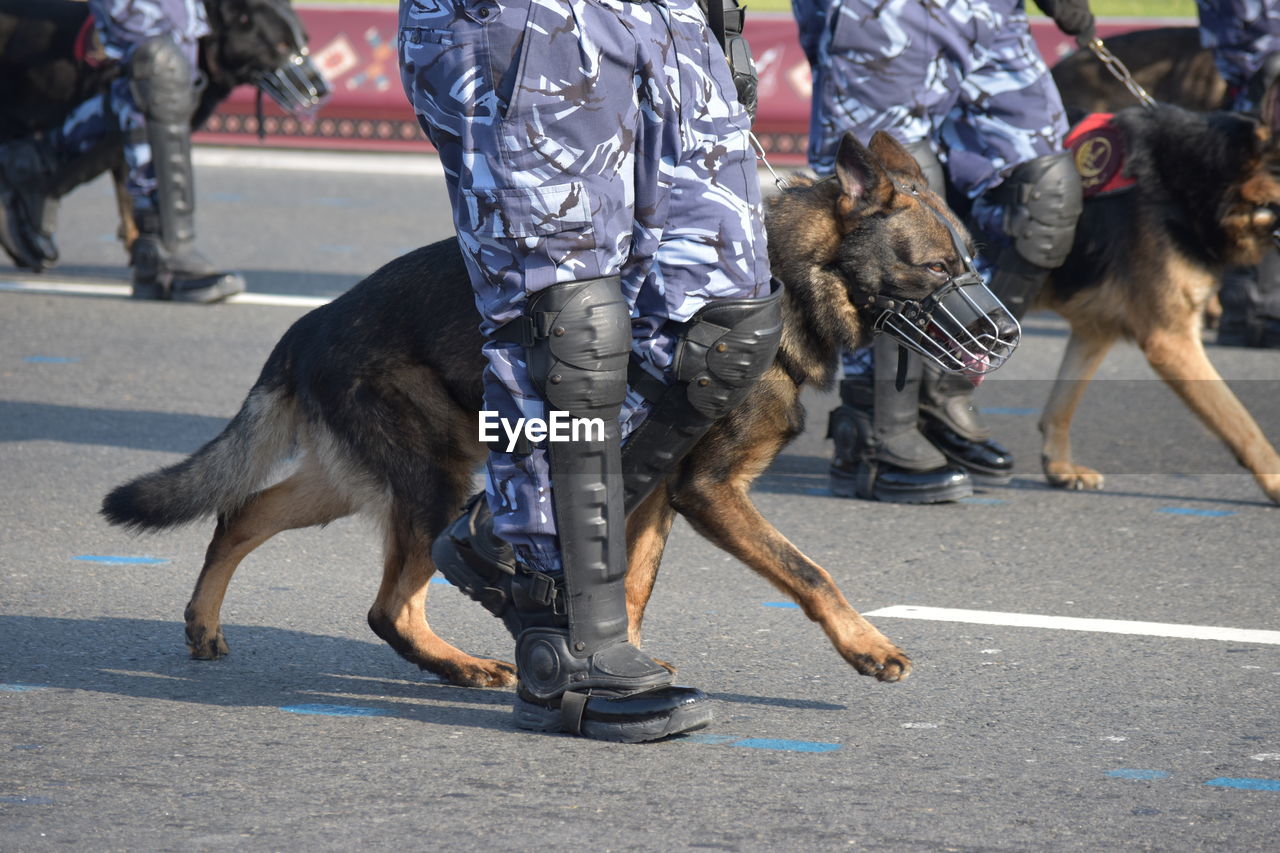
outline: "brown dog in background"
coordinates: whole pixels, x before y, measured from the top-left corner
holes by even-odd
[[[1069,436],[1070,423],[1086,386],[1116,339],[1136,341],[1151,365],[1211,431],[1224,441],[1270,499],[1280,504],[1280,458],[1257,424],[1210,364],[1201,340],[1204,310],[1228,267],[1256,265],[1273,244],[1280,208],[1280,144],[1276,85],[1264,94],[1261,118],[1228,112],[1193,112],[1163,103],[1153,108],[1128,107],[1112,120],[1127,156],[1123,171],[1135,181],[1132,188],[1086,200],[1071,254],[1044,289],[1039,303],[1065,316],[1072,329],[1057,379],[1041,419],[1044,472],[1053,485],[1077,489],[1100,489],[1103,475],[1074,461]]]

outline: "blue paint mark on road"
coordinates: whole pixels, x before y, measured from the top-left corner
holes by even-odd
[[[677,742],[705,745],[721,745],[747,748],[810,753],[829,752],[841,749],[841,744],[766,738],[740,738],[736,736],[711,734],[690,734],[680,736]]]
[[[1247,790],[1257,790],[1280,791],[1280,780],[1256,778],[1238,778],[1220,777],[1203,783],[1209,786],[1224,787]]]
[[[381,708],[325,704],[299,704],[301,705],[282,706],[280,710],[296,714],[347,717],[359,717],[384,716],[392,714],[390,710]]]
[[[763,602],[763,606],[775,608],[788,609],[800,609],[799,605],[793,602],[778,601],[780,602]]]
[[[1040,411],[1036,408],[1018,407],[988,407],[984,406],[979,408],[983,414],[1006,415],[1026,416],[1036,414]]]
[[[445,578],[441,576],[433,576],[429,582],[430,584],[441,585],[451,585],[449,581]]]
[[[39,796],[19,796],[7,795],[5,796],[0,796],[0,804],[37,805],[48,805],[54,802],[52,798]]]
[[[975,497],[970,497],[960,498],[957,502],[966,504],[983,505],[991,505],[991,506],[1008,504],[1008,500],[997,498]]]
[[[167,563],[169,559],[140,556],[100,555],[86,555],[73,556],[74,560],[113,565],[135,564],[140,565],[153,565]]]
[[[67,364],[78,363],[81,359],[73,357],[45,356],[41,355],[25,356],[23,361],[27,363],[38,364]]]
[[[1117,778],[1133,780],[1156,780],[1168,778],[1169,774],[1164,771],[1145,769],[1118,769],[1116,770],[1108,771],[1106,775],[1113,778]]]
[[[840,744],[779,739],[755,738],[748,738],[731,744],[734,746],[751,748],[803,752],[828,752],[840,749]]]
[[[37,690],[46,689],[47,685],[24,684],[12,683],[0,683],[0,692],[29,692]]]
[[[1223,517],[1235,515],[1235,511],[1201,509],[1185,507],[1164,507],[1157,510],[1159,513],[1178,515],[1206,517]]]

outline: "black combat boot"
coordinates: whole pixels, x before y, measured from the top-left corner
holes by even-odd
[[[901,390],[898,386],[899,345],[886,335],[878,335],[874,344],[875,378],[847,378],[840,383],[842,406],[831,412],[827,436],[835,441],[834,457],[829,470],[831,492],[838,496],[899,503],[920,504],[952,501],[972,495],[972,481],[964,471],[948,465],[945,457],[918,431],[917,422],[923,361],[914,353],[906,352],[906,368]]]
[[[38,135],[10,141],[0,145],[0,243],[17,266],[40,272],[54,264],[58,258],[58,251],[53,238],[58,201],[52,186],[57,175],[59,164],[52,145],[47,138]]]
[[[1219,295],[1222,309],[1216,340],[1219,346],[1274,348],[1280,348],[1280,252],[1272,249],[1257,267],[1231,269],[1224,275]]]
[[[1002,446],[993,440],[972,399],[973,386],[967,377],[946,373],[931,365],[926,365],[922,389],[920,411],[920,426],[925,437],[946,456],[951,463],[965,470],[977,485],[1006,485],[1013,477],[1013,456]]]

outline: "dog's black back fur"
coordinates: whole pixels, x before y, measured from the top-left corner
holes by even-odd
[[[1125,174],[1136,180],[1132,189],[1087,200],[1076,234],[1075,245],[1065,264],[1053,276],[1051,288],[1055,299],[1068,300],[1081,289],[1117,276],[1132,279],[1141,275],[1134,265],[1147,263],[1151,253],[1177,253],[1184,261],[1208,269],[1218,269],[1239,261],[1238,234],[1228,229],[1227,210],[1242,203],[1242,187],[1259,167],[1259,161],[1277,157],[1258,120],[1242,114],[1222,112],[1198,113],[1162,103],[1153,109],[1132,106],[1117,113],[1114,121],[1123,134],[1126,150]]]

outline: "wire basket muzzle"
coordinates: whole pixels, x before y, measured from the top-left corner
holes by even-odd
[[[954,279],[921,301],[895,302],[893,308],[883,311],[875,322],[874,328],[889,335],[947,372],[966,376],[979,380],[1003,365],[1018,345],[1021,333],[1019,323],[976,273],[967,273]]]

